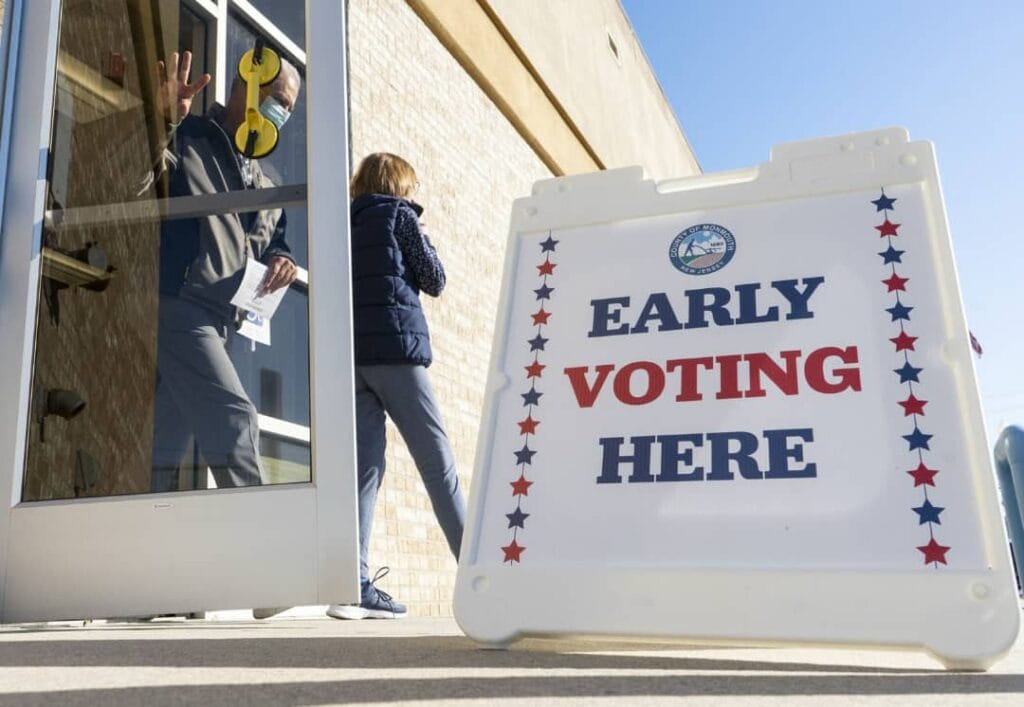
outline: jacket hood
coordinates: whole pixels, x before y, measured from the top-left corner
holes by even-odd
[[[353,218],[360,212],[370,207],[394,203],[403,204],[410,208],[415,212],[417,216],[421,216],[424,209],[416,202],[406,199],[389,195],[373,193],[359,196],[352,200],[351,205],[351,215]]]

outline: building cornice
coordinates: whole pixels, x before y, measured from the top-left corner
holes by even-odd
[[[596,171],[604,168],[604,164],[490,6],[486,0],[407,0],[408,4],[479,86],[556,176]]]

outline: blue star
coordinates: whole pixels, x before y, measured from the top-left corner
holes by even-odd
[[[525,464],[532,464],[532,458],[537,452],[529,449],[525,443],[523,449],[518,451],[514,452],[517,460],[516,465]]]
[[[897,263],[902,263],[901,257],[906,251],[895,249],[892,245],[885,251],[877,253],[883,258],[884,264]]]
[[[521,395],[524,399],[524,406],[529,405],[539,405],[539,398],[544,394],[536,391],[535,387],[531,387],[531,390],[527,393]]]
[[[884,310],[890,313],[892,318],[891,321],[906,320],[910,320],[909,313],[915,308],[911,307],[907,307],[900,302],[898,302],[894,307]]]
[[[898,199],[886,197],[883,190],[880,198],[871,202],[876,206],[876,212],[880,211],[893,209],[893,203]]]
[[[918,374],[924,369],[913,367],[908,361],[900,369],[894,369],[894,372],[900,376],[900,383],[911,382],[919,382]]]
[[[944,507],[938,507],[933,505],[926,499],[922,506],[911,509],[919,515],[919,525],[929,523],[942,524],[938,516],[944,509]]]
[[[916,449],[923,449],[930,450],[928,442],[933,436],[923,433],[915,426],[913,433],[901,436],[909,443],[909,451],[912,451]]]
[[[548,239],[540,243],[542,248],[542,252],[552,252],[556,250],[555,245],[560,242],[554,239],[549,235]]]
[[[543,300],[550,299],[550,293],[554,291],[555,288],[548,287],[546,284],[540,288],[533,291],[537,294],[536,300]]]
[[[542,337],[539,333],[536,337],[527,341],[531,346],[530,351],[545,350],[545,345],[549,339]]]
[[[518,527],[519,528],[524,529],[524,521],[531,514],[523,513],[519,507],[512,514],[505,514],[509,521],[508,528]]]

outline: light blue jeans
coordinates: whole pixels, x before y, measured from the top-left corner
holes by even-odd
[[[1024,586],[1024,428],[1011,424],[1002,431],[994,447],[994,456],[996,472],[1002,498],[1008,535],[1012,546],[1012,553],[1015,564],[1019,588]]]
[[[406,444],[422,479],[438,521],[453,555],[458,558],[465,521],[466,510],[455,467],[454,457],[425,367],[412,364],[355,366],[356,423],[357,427],[358,501],[361,581],[365,585],[368,580],[368,552],[376,498],[385,472],[385,418],[390,416]]]

